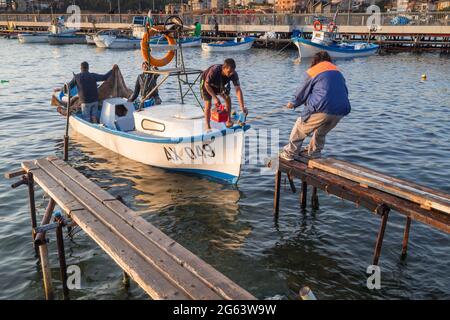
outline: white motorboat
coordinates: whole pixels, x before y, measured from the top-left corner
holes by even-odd
[[[26,43],[48,43],[48,37],[49,33],[20,33],[19,35],[18,33],[18,38],[19,42],[23,44]]]
[[[202,43],[202,49],[209,52],[218,52],[241,51],[245,51],[250,49],[255,41],[255,37],[238,37],[231,41],[222,41],[206,43]]]
[[[152,62],[159,61],[159,69],[152,69],[145,72],[160,75],[160,82],[156,88],[161,91],[161,85],[171,76],[178,80],[178,88],[180,92],[181,103],[164,103],[160,105],[144,107],[149,100],[145,99],[152,95],[151,91],[136,108],[134,104],[127,101],[128,96],[108,98],[103,101],[99,123],[92,123],[83,119],[79,113],[71,115],[69,119],[71,128],[104,147],[128,158],[146,164],[167,169],[192,173],[232,183],[236,183],[240,175],[241,165],[243,157],[244,133],[251,127],[239,121],[246,118],[241,114],[236,114],[232,116],[236,124],[230,128],[226,128],[223,118],[224,114],[219,112],[213,114],[211,121],[211,130],[206,130],[204,114],[200,104],[197,99],[198,104],[186,103],[186,95],[190,92],[196,97],[193,88],[203,70],[185,68],[181,50],[175,48],[176,54],[181,56],[175,59],[175,66],[167,69],[162,68],[174,58],[167,59],[164,63],[151,57],[147,59],[144,54],[149,52],[142,49],[144,60]],[[54,93],[54,99],[58,100],[60,107],[67,103],[67,98],[61,93]],[[104,88],[111,87],[117,88],[119,83],[123,83],[123,79],[120,74],[121,81],[114,79]],[[172,37],[166,28],[166,36]],[[183,87],[188,88],[183,93]],[[104,90],[99,87],[99,92]]]
[[[52,45],[71,44],[86,44],[86,39],[85,35],[77,34],[79,30],[74,28],[70,28],[65,25],[63,17],[60,17],[53,22],[49,28],[50,33],[48,36],[48,43]]]

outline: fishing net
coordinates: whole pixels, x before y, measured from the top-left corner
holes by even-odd
[[[100,106],[103,100],[114,97],[129,98],[133,92],[132,90],[127,87],[122,74],[119,68],[113,70],[111,76],[98,87],[99,100]],[[52,96],[51,105],[57,107],[58,112],[64,115],[66,114],[67,103],[56,97],[61,93],[56,91]],[[75,112],[79,110],[81,105],[78,96],[71,97],[71,106]]]

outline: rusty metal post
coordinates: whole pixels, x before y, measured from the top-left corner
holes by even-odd
[[[124,285],[125,289],[128,289],[130,286],[130,278],[128,274],[124,271],[123,270],[122,284]]]
[[[70,122],[71,106],[71,102],[70,87],[66,82],[65,86],[67,93],[68,97],[67,106],[66,123],[64,139],[64,153],[63,160],[67,162],[68,160],[69,140],[69,128]]]
[[[63,295],[65,300],[69,300],[69,291],[67,285],[67,268],[65,254],[64,242],[63,235],[63,225],[60,221],[59,224],[57,228],[56,229],[56,237],[58,254],[60,270],[60,276],[62,284],[63,290]]]
[[[410,228],[412,220],[410,217],[407,217],[406,221],[406,225],[405,227],[403,240],[402,245],[402,249],[401,258],[403,261],[406,257],[407,253],[407,249],[409,237]]]
[[[373,259],[373,265],[378,265],[380,255],[384,236],[385,231],[389,214],[390,208],[387,206],[383,204],[377,208],[377,213],[381,215],[381,223],[378,235],[374,254]]]
[[[276,217],[278,217],[279,211],[280,194],[281,180],[281,171],[279,170],[278,169],[275,178],[275,183],[274,202],[274,213]]]
[[[306,209],[307,201],[307,188],[308,186],[306,182],[304,181],[302,181],[302,185],[300,197],[301,199],[301,208],[302,210]]]
[[[311,205],[312,209],[317,210],[319,209],[319,200],[317,192],[317,187],[313,187],[311,199]]]
[[[34,245],[35,233],[35,228],[37,227],[36,210],[35,201],[34,184],[34,180],[33,173],[28,171],[27,176],[27,180],[29,199],[30,210],[30,214],[32,229],[32,238],[36,256],[38,257],[39,255],[39,251],[38,247]]]
[[[39,249],[40,259],[43,278],[44,288],[46,300],[53,300],[54,296],[53,287],[51,279],[51,270],[48,255],[48,251],[47,244],[42,244],[38,247]]]

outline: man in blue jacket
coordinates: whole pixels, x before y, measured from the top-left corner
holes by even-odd
[[[294,160],[295,156],[300,155],[312,158],[320,158],[322,150],[325,144],[325,137],[339,122],[343,117],[350,113],[351,109],[350,103],[348,97],[348,92],[343,75],[331,61],[331,58],[326,51],[321,51],[315,55],[311,66],[306,72],[308,77],[305,84],[297,90],[292,101],[288,103],[287,108],[294,109],[305,103],[305,106],[295,124],[291,132],[289,142],[280,153],[280,157],[289,161]],[[309,146],[304,150],[300,149],[305,138],[312,134],[312,136]]]
[[[81,71],[80,73],[75,75],[69,84],[69,88],[71,89],[76,85],[78,92],[79,100],[81,104],[82,116],[83,119],[94,123],[98,123],[98,101],[99,99],[97,86],[97,82],[105,81],[112,75],[112,71],[118,68],[118,66],[114,65],[112,70],[104,75],[89,72],[89,64],[86,62],[82,62],[80,67]]]

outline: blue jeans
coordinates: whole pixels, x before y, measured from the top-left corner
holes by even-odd
[[[81,104],[82,117],[85,121],[92,122],[93,122],[92,119],[94,118],[98,120],[98,101],[90,103],[85,103]]]

